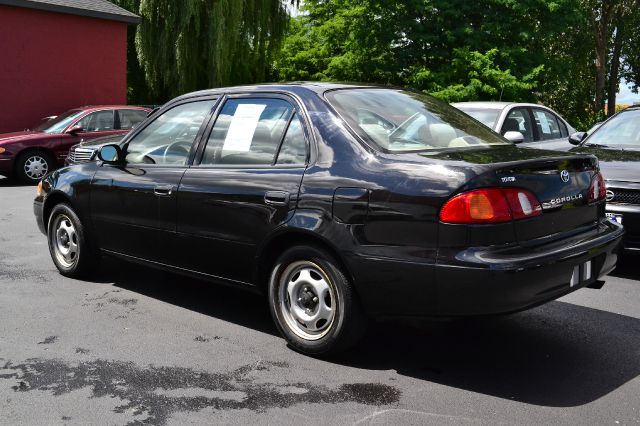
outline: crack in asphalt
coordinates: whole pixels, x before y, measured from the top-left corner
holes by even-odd
[[[286,362],[260,362],[240,367],[228,373],[211,373],[180,367],[157,367],[152,365],[142,368],[130,362],[99,360],[70,364],[54,359],[30,359],[18,365],[6,360],[0,379],[16,380],[17,384],[11,388],[16,392],[28,392],[32,390],[51,391],[55,397],[86,387],[91,387],[92,397],[116,397],[129,402],[115,408],[113,412],[120,413],[132,412],[134,418],[127,425],[151,424],[164,425],[173,412],[198,411],[207,408],[218,410],[239,410],[246,409],[259,412],[272,408],[285,408],[302,403],[341,403],[350,402],[368,405],[385,406],[398,404],[401,393],[397,388],[381,383],[346,383],[335,389],[309,383],[254,383],[249,375],[253,372],[290,367]]]

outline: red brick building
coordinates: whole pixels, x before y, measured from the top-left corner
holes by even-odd
[[[127,31],[129,25],[138,23],[141,18],[105,0],[0,0],[0,133],[21,130],[32,126],[43,117],[57,114],[78,106],[96,104],[126,104],[126,77]]]

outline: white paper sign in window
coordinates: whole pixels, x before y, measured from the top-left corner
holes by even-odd
[[[550,124],[546,115],[544,112],[536,112],[537,115],[541,126],[543,131],[543,133],[547,134],[551,133],[551,131]]]
[[[223,146],[223,151],[230,151],[249,152],[253,137],[261,115],[267,105],[261,104],[239,104],[230,124]]]

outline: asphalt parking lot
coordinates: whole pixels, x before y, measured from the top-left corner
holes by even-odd
[[[109,259],[104,261],[94,280],[87,282],[61,277],[50,259],[45,238],[37,229],[31,209],[35,188],[0,180],[0,424],[78,424],[142,424],[167,425],[200,424],[582,424],[640,425],[640,258],[628,257],[601,290],[583,289],[560,300],[526,312],[499,318],[415,324],[385,323],[372,325],[364,342],[354,350],[331,361],[308,358],[289,350],[277,334],[264,300],[252,294]]]

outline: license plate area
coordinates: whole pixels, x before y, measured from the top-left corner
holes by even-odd
[[[622,215],[613,213],[606,213],[606,217],[613,222],[620,224],[622,224],[623,219]]]
[[[581,264],[574,266],[573,271],[570,282],[570,287],[573,287],[581,283],[588,281],[592,278],[593,274],[592,262],[593,261],[589,260]]]

